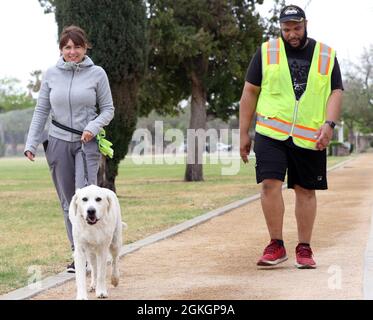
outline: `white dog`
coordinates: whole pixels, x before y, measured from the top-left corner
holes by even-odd
[[[94,185],[90,185],[81,189],[78,189],[72,199],[69,209],[69,218],[72,224],[75,250],[74,253],[74,258],[76,273],[77,299],[87,299],[86,278],[86,261],[89,261],[91,272],[91,277],[90,292],[95,290],[97,298],[104,298],[108,297],[106,286],[106,269],[109,249],[112,256],[112,268],[111,283],[116,287],[119,282],[118,254],[122,245],[122,226],[120,205],[115,193],[108,189],[99,187]]]

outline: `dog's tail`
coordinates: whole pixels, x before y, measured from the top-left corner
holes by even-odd
[[[121,224],[122,222],[122,227],[125,231],[128,227],[128,225],[124,222],[122,220]]]

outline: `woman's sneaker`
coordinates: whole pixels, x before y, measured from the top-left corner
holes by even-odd
[[[75,273],[75,267],[74,260],[72,263],[67,266],[66,271],[69,273]],[[89,267],[87,261],[86,264],[86,271],[90,271],[89,272],[91,271]]]
[[[75,267],[74,260],[71,264],[67,265],[66,271],[69,273],[75,273]]]
[[[288,259],[285,248],[281,241],[272,239],[270,243],[265,249],[263,253],[263,255],[257,263],[258,266],[273,266],[285,261]]]
[[[298,244],[295,251],[296,251],[296,261],[295,266],[300,269],[314,269],[316,268],[316,264],[313,258],[313,254],[312,250],[310,246],[306,244]]]

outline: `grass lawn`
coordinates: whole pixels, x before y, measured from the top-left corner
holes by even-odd
[[[33,163],[23,158],[0,158],[0,295],[27,284],[35,275],[35,268],[44,277],[63,271],[67,263],[71,261],[71,257],[62,214],[45,159],[40,157]],[[230,164],[204,164],[204,182],[192,183],[183,182],[185,164],[149,164],[137,165],[127,158],[120,166],[116,183],[118,196],[121,204],[123,220],[130,226],[124,235],[125,243],[130,243],[206,212],[259,192],[259,186],[255,183],[254,159],[247,165],[241,164],[236,175],[221,175],[221,169],[230,167]],[[346,158],[329,158],[328,163],[329,167]]]

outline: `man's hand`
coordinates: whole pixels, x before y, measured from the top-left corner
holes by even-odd
[[[81,141],[84,143],[86,143],[90,141],[95,136],[89,131],[83,131],[83,133],[81,137]]]
[[[325,149],[329,144],[329,143],[333,136],[333,129],[327,124],[323,124],[317,132],[315,136],[317,138],[316,145],[316,149],[321,150],[321,151]]]
[[[336,121],[338,120],[341,112],[342,96],[342,89],[334,89],[331,93],[328,99],[327,106],[327,110],[326,119]],[[320,127],[315,136],[317,140],[316,145],[317,150],[324,150],[328,145],[333,135],[333,129],[326,123]]]
[[[248,157],[250,152],[251,146],[251,139],[248,133],[241,133],[240,138],[240,155],[244,163],[248,163]]]
[[[29,151],[27,150],[25,153],[25,155],[30,161],[34,161],[35,155]]]

